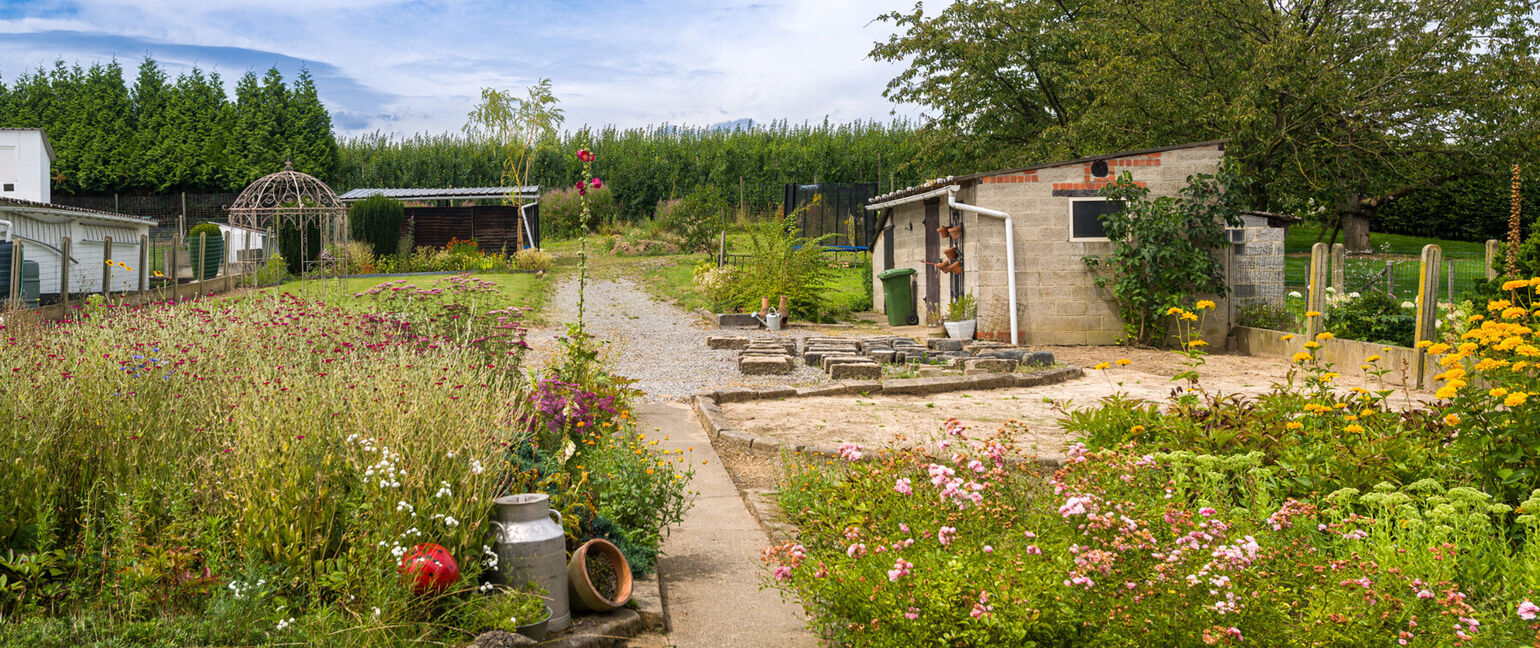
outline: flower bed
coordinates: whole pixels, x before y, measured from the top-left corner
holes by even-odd
[[[464,298],[486,288],[471,278],[455,278],[445,286],[381,295],[376,309],[349,309],[275,292],[139,308],[88,307],[79,322],[33,326],[10,322],[0,353],[0,531],[0,645],[68,646],[110,641],[125,645],[241,645],[275,643],[366,646],[421,642],[468,642],[480,628],[467,623],[509,607],[477,585],[491,552],[486,545],[493,498],[516,489],[545,486],[571,510],[581,502],[602,512],[631,511],[595,528],[596,514],[573,516],[567,528],[570,544],[609,534],[631,539],[643,557],[671,518],[657,511],[664,505],[682,506],[685,473],[640,437],[623,398],[613,400],[606,416],[566,417],[555,427],[586,444],[565,463],[551,460],[560,447],[540,447],[531,429],[545,426],[518,363],[523,343],[518,311],[472,308]],[[424,543],[440,544],[457,563],[462,579],[444,592],[415,595],[397,565]],[[615,477],[591,480],[589,470]]]
[[[1462,346],[1433,345],[1425,350],[1442,359],[1440,403],[1430,410],[1394,411],[1387,407],[1381,358],[1364,358],[1366,382],[1351,388],[1322,356],[1336,341],[1329,333],[1305,343],[1295,359],[1299,369],[1272,393],[1252,400],[1206,393],[1200,388],[1201,346],[1183,345],[1193,367],[1188,384],[1162,404],[1113,397],[1092,407],[1065,411],[1064,427],[1081,435],[1064,466],[1046,479],[1030,465],[1012,462],[1014,423],[989,440],[968,440],[954,420],[944,430],[953,439],[939,451],[884,451],[874,461],[857,446],[840,449],[846,460],[793,466],[779,496],[782,509],[799,529],[796,539],[765,551],[772,581],[805,603],[816,625],[839,643],[860,646],[918,645],[1163,646],[1242,645],[1286,646],[1359,645],[1507,646],[1540,644],[1540,525],[1530,437],[1536,333],[1529,307],[1516,296],[1477,319]],[[1188,311],[1173,309],[1179,323],[1197,320]]]

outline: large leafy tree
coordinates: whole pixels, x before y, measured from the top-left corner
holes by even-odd
[[[1466,0],[1438,3],[1407,0],[1239,0],[1232,2],[1153,0],[1076,3],[1030,0],[1003,3],[962,0],[932,18],[917,10],[884,16],[904,30],[871,52],[878,59],[908,61],[909,68],[889,84],[888,96],[937,109],[935,135],[962,139],[1008,163],[1224,137],[1246,172],[1258,178],[1249,197],[1253,207],[1310,213],[1344,229],[1349,247],[1367,248],[1368,223],[1378,208],[1414,190],[1481,173],[1501,172],[1512,159],[1532,157],[1536,141],[1537,74],[1534,5],[1525,0]]]

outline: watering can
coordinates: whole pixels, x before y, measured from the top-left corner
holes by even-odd
[[[768,330],[777,331],[782,329],[782,317],[779,312],[771,311],[763,316],[757,313],[754,314],[754,318],[763,324]]]

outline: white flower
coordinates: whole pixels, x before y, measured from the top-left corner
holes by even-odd
[[[1328,294],[1334,294],[1335,292],[1334,288],[1332,287],[1326,287],[1324,291]]]
[[[276,629],[279,631],[285,630],[288,626],[292,625],[296,620],[292,617],[288,618],[288,619],[279,621]]]
[[[406,548],[400,545],[395,545],[391,550],[392,555],[397,558],[400,558],[405,552]]]
[[[1301,298],[1304,296],[1298,291],[1291,291],[1288,293],[1288,297],[1293,298]]]
[[[372,607],[372,613],[374,618],[378,619],[382,611],[377,607]]]
[[[489,582],[482,585],[478,588],[481,593],[484,593],[494,588],[495,586],[493,583]]]
[[[398,502],[396,509],[398,512],[404,510],[410,511],[414,513],[415,511],[414,507],[403,500]]]
[[[452,497],[452,492],[448,483],[446,482],[441,482],[441,486],[434,496],[435,498]]]
[[[1403,301],[1401,305],[1402,308],[1415,308],[1415,303],[1411,301]]]
[[[458,526],[459,522],[451,516],[446,516],[444,520],[445,526],[453,528]]]
[[[1351,299],[1356,299],[1360,297],[1360,293],[1356,292],[1350,292],[1347,296]]]
[[[456,453],[453,451],[447,451],[447,453],[446,454],[448,458],[452,458],[456,456]]]
[[[476,475],[482,474],[484,472],[484,468],[479,460],[472,460],[470,470],[471,474]]]

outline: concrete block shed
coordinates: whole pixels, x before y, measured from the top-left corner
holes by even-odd
[[[1011,267],[1014,263],[1015,323],[1018,344],[1115,344],[1124,332],[1111,289],[1096,287],[1097,272],[1085,265],[1084,256],[1109,254],[1113,248],[1103,232],[1098,217],[1122,206],[1098,196],[1100,190],[1125,171],[1153,197],[1176,195],[1194,175],[1216,173],[1224,151],[1224,141],[1206,142],[1089,157],[1062,162],[941,179],[871,199],[866,207],[879,212],[877,243],[873,250],[874,307],[883,311],[882,283],[875,275],[892,268],[912,268],[917,312],[932,308],[944,313],[952,300],[970,292],[978,299],[978,339],[1011,341]],[[1222,344],[1234,320],[1234,302],[1257,299],[1280,304],[1283,296],[1283,226],[1287,219],[1267,214],[1246,214],[1243,227],[1230,232],[1231,245],[1216,251],[1224,267],[1231,294],[1206,316],[1204,337],[1212,344]],[[957,273],[940,272],[934,264],[945,260],[943,250],[956,244],[963,268]],[[955,242],[936,232],[940,226],[962,226],[962,235]]]

